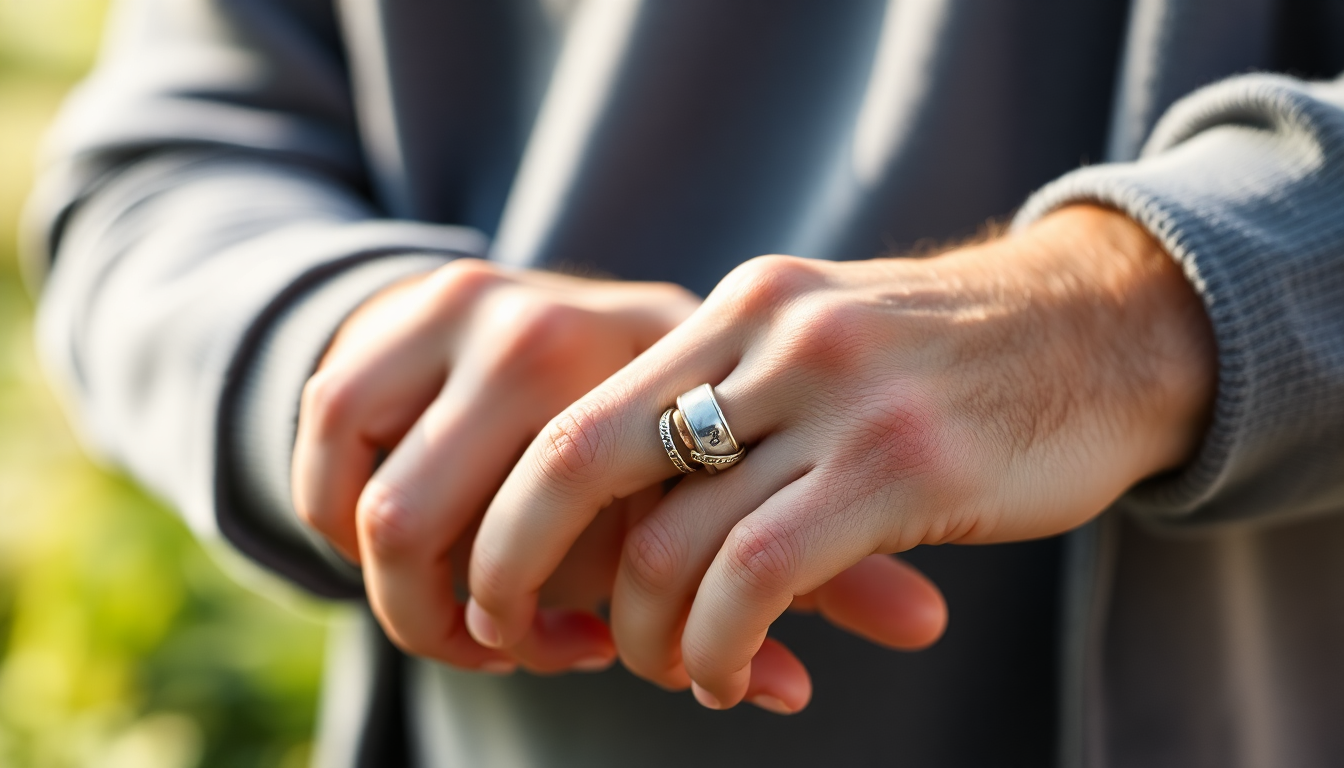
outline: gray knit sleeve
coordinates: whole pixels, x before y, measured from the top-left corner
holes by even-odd
[[[336,18],[330,0],[124,0],[116,6],[112,35],[96,71],[68,103],[49,140],[48,155],[28,212],[28,273],[39,292],[38,343],[45,362],[86,446],[109,463],[125,469],[176,508],[203,536],[221,534],[251,558],[324,595],[359,594],[359,583],[294,524],[289,506],[274,490],[286,480],[292,416],[267,404],[278,398],[298,399],[298,389],[338,322],[366,296],[387,282],[460,255],[482,255],[486,238],[475,230],[389,219],[370,192]]]
[[[1230,79],[1201,90],[1174,105],[1157,125],[1137,162],[1086,167],[1063,177],[1033,195],[1013,224],[1022,227],[1053,209],[1076,202],[1095,202],[1122,210],[1153,233],[1182,267],[1206,305],[1215,332],[1219,359],[1218,391],[1213,422],[1194,461],[1180,471],[1139,484],[1121,502],[1121,506],[1159,521],[1216,522],[1267,516],[1305,516],[1344,509],[1344,81],[1309,83],[1281,76],[1249,75]]]

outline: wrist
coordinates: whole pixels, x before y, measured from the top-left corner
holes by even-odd
[[[1044,279],[1064,297],[1057,306],[1059,320],[1074,328],[1074,352],[1098,395],[1095,401],[1129,449],[1134,482],[1188,463],[1197,450],[1211,416],[1217,381],[1217,356],[1213,333],[1203,302],[1179,266],[1144,228],[1120,212],[1091,205],[1070,205],[1043,218],[1017,236]]]

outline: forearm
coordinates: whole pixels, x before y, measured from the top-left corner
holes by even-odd
[[[1017,284],[1015,293],[1036,306],[1042,329],[1059,339],[1054,363],[1073,381],[1075,403],[1081,410],[1096,414],[1095,429],[1110,431],[1133,445],[1134,482],[1180,466],[1192,458],[1206,430],[1214,398],[1217,374],[1216,345],[1203,303],[1179,265],[1147,231],[1121,212],[1087,205],[1075,205],[1058,210],[1016,236],[1021,257],[1012,264],[1021,271],[1004,276]]]
[[[1278,76],[1253,75],[1218,83],[1176,105],[1158,126],[1139,162],[1084,168],[1043,189],[1024,208],[1016,225],[1025,226],[1050,210],[1084,201],[1119,209],[1150,232],[1180,266],[1208,314],[1218,350],[1217,393],[1208,428],[1194,457],[1178,471],[1143,483],[1122,500],[1122,506],[1158,522],[1211,523],[1272,515],[1279,517],[1329,513],[1344,508],[1344,476],[1337,470],[1344,457],[1344,352],[1337,340],[1344,336],[1344,230],[1338,212],[1344,203],[1344,82],[1310,84]]]

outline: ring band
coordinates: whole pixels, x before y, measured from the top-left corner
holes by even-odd
[[[695,444],[690,431],[680,410],[673,408],[672,413],[672,423],[681,439],[681,444],[686,446],[694,452],[694,448]]]
[[[676,407],[690,434],[693,447],[692,459],[702,464],[710,474],[729,467],[741,459],[745,452],[739,445],[733,435],[711,386],[706,383],[684,393],[677,398]]]
[[[659,422],[659,429],[660,439],[669,458],[677,469],[685,475],[695,471],[695,467],[689,465],[683,458],[672,437],[670,421],[675,409],[670,408],[661,415]]]
[[[724,456],[706,455],[692,450],[691,456],[693,460],[698,462],[705,466],[707,471],[722,470],[727,468],[737,463],[745,454],[745,450],[741,450],[728,456]]]

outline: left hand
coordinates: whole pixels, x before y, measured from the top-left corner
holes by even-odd
[[[797,711],[811,693],[803,666],[765,633],[790,603],[876,553],[895,553],[922,544],[1006,542],[1058,534],[1095,517],[1136,481],[1186,462],[1202,435],[1216,380],[1212,334],[1202,305],[1178,267],[1146,232],[1121,214],[1084,205],[1058,211],[1016,235],[928,259],[829,263],[782,257],[753,259],[729,275],[690,319],[560,415],[533,441],[490,505],[472,550],[467,621],[472,635],[485,645],[508,648],[527,633],[540,587],[602,507],[678,474],[658,440],[657,419],[680,393],[709,381],[747,457],[720,476],[689,475],[628,534],[613,596],[611,623],[619,654],[633,672],[671,688],[691,685],[703,705],[732,707],[748,695],[771,710]]]

